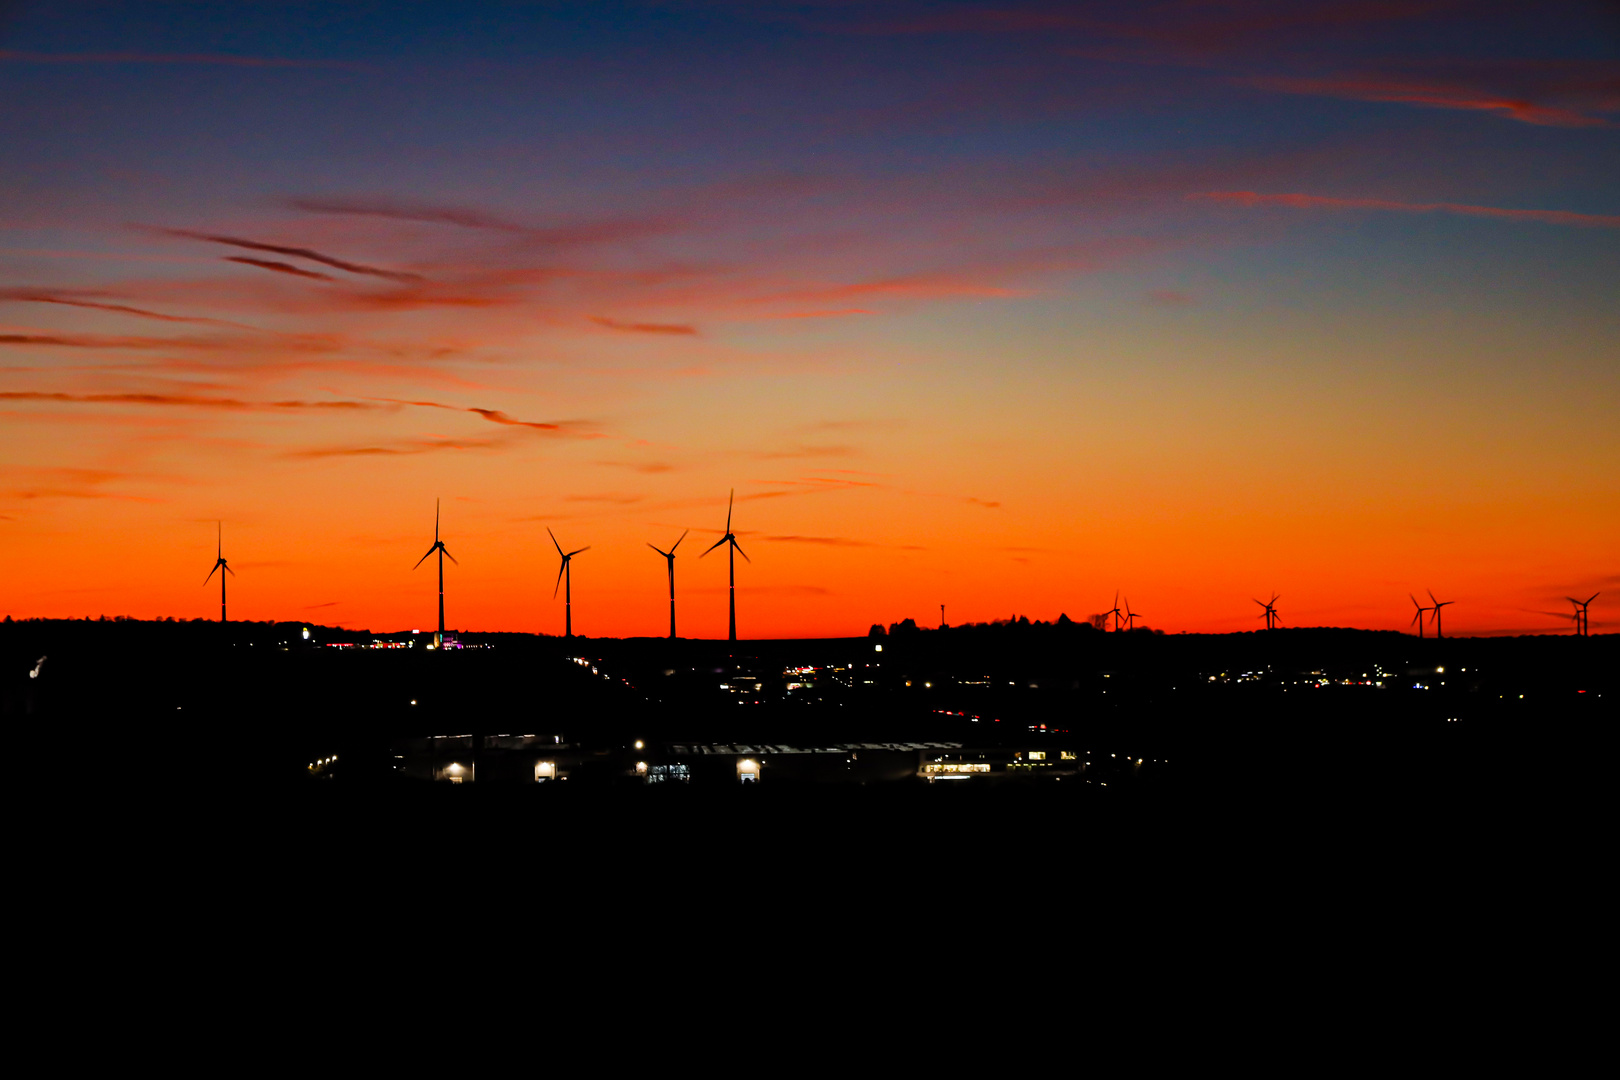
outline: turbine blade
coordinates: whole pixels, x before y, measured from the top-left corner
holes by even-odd
[[[1583,606],[1591,603],[1601,592],[1595,593],[1587,600],[1583,602]]]
[[[576,555],[590,549],[589,545],[568,553],[569,559]]]
[[[681,537],[673,544],[670,550],[671,555],[679,545],[685,538],[689,531],[688,529],[683,531]]]
[[[459,566],[459,563],[454,556],[449,553],[447,549],[441,543],[440,548],[445,556],[449,558],[454,564]]]
[[[700,555],[700,558],[704,556],[728,542],[729,536],[723,538],[707,549]]]
[[[437,542],[440,538],[440,500],[436,498],[435,525],[435,541]]]
[[[418,563],[413,566],[413,570],[421,565],[427,557],[431,556],[438,547],[437,541],[433,548],[432,546],[419,560]]]
[[[564,553],[554,535],[548,525],[547,530],[548,534],[552,539],[555,546],[560,556],[564,556]]]
[[[1432,601],[1438,603],[1431,590],[1426,590]]]
[[[1263,608],[1266,608],[1268,605],[1256,599],[1252,601]]]
[[[219,565],[217,562],[214,566],[205,580],[204,585],[208,584],[212,577],[219,569]]]
[[[567,563],[566,557],[559,569],[559,571],[554,588],[553,598],[555,599],[560,588],[564,573],[566,571]]]
[[[236,576],[233,569],[232,571],[228,566],[222,562],[223,569],[232,576]]]
[[[734,502],[734,487],[730,492],[728,499],[728,511],[726,531],[729,535],[731,532],[732,513]]]
[[[744,557],[745,561],[751,563],[751,559],[746,554],[733,537],[730,542],[733,548]]]
[[[648,541],[647,546],[667,559],[671,557],[670,553],[657,548]]]

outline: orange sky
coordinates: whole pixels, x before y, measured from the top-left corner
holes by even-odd
[[[1613,102],[1582,97],[1578,44],[1522,39],[1563,81],[1434,56],[1426,75],[1372,76],[1427,40],[1394,24],[1356,46],[1313,38],[1344,77],[1310,79],[1285,68],[1298,39],[1266,38],[1191,62],[1181,38],[1123,64],[1076,62],[999,23],[960,37],[950,26],[815,38],[819,67],[776,30],[744,27],[724,50],[661,35],[635,74],[608,57],[634,27],[586,27],[549,61],[473,36],[427,62],[409,40],[376,54],[372,27],[312,42],[243,30],[269,64],[216,60],[217,41],[151,41],[133,62],[27,24],[0,54],[0,92],[17,103],[0,140],[0,545],[12,570],[0,614],[216,617],[214,521],[223,520],[234,619],[294,619],[392,631],[433,625],[434,574],[411,566],[432,541],[434,498],[443,498],[451,627],[561,632],[549,527],[575,548],[575,631],[591,635],[661,634],[667,627],[664,560],[646,548],[692,530],[676,565],[682,633],[725,635],[725,563],[714,543],[735,487],[741,636],[840,636],[899,619],[1081,618],[1110,606],[1116,589],[1167,632],[1256,628],[1254,598],[1280,592],[1284,624],[1405,628],[1427,588],[1448,600],[1447,633],[1568,632],[1566,595],[1620,594],[1620,220]],[[1019,82],[1017,56],[1052,77]]]

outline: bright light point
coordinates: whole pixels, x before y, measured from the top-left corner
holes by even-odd
[[[634,745],[636,750],[641,750],[644,746],[644,742],[641,740],[636,740]]]
[[[310,637],[310,631],[307,627],[302,630],[302,638],[307,641]]]
[[[875,651],[880,653],[883,651],[883,647],[880,643],[875,646]]]

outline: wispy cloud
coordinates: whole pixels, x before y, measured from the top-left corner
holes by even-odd
[[[1355,101],[1401,103],[1433,108],[1493,113],[1523,123],[1544,126],[1573,127],[1612,127],[1608,120],[1579,109],[1519,95],[1491,91],[1477,86],[1427,79],[1370,74],[1321,78],[1259,77],[1246,80],[1253,86],[1284,93],[1323,96]],[[1620,92],[1615,89],[1618,80],[1609,73],[1607,100],[1593,100],[1590,107],[1609,112],[1620,106]]]
[[[499,410],[477,407],[466,407],[425,400],[414,400],[382,398],[376,400],[393,404],[430,408],[475,414],[492,423],[529,429],[549,434],[589,439],[606,437],[598,433],[582,430],[588,425],[582,421],[535,422],[516,419]]]
[[[242,324],[202,317],[173,315],[127,305],[87,299],[83,297],[30,289],[0,289],[0,301],[39,303],[105,311],[169,323],[197,324],[248,330],[255,328]]]
[[[378,457],[409,456],[443,451],[484,450],[500,448],[501,444],[498,440],[471,440],[429,439],[402,442],[386,445],[357,445],[318,447],[289,451],[280,456],[291,459],[316,459],[350,457]]]
[[[390,270],[337,258],[306,247],[273,244],[236,237],[180,229],[164,228],[155,231],[168,235],[286,256],[300,258],[354,274],[372,276],[402,282],[422,281],[421,275]]]
[[[1188,199],[1246,207],[1277,206],[1302,209],[1372,210],[1411,213],[1442,213],[1580,227],[1620,228],[1620,215],[1597,215],[1565,211],[1512,209],[1443,202],[1417,203],[1367,198],[1341,198],[1292,193],[1282,194],[1263,194],[1247,191],[1192,193]]]
[[[241,256],[226,256],[225,261],[247,265],[271,271],[310,279],[330,282],[337,280],[330,275],[297,267],[290,264],[274,260],[267,260]]]
[[[638,322],[625,322],[601,316],[592,316],[589,321],[605,328],[616,331],[649,334],[693,336],[699,332],[693,325]]]
[[[762,538],[767,541],[785,543],[794,543],[835,547],[875,547],[879,545],[864,541],[842,537],[834,537],[795,535],[767,535]]]
[[[666,233],[676,226],[669,216],[628,216],[550,226],[539,226],[522,223],[505,216],[476,208],[430,204],[376,196],[363,197],[297,197],[287,200],[287,206],[310,213],[379,218],[414,223],[444,225],[513,234],[547,245],[564,247],[615,242]]]
[[[290,400],[276,401],[249,401],[231,398],[181,394],[127,393],[73,394],[60,392],[0,391],[0,401],[31,401],[66,404],[97,404],[202,408],[241,411],[253,410],[314,411],[334,410],[353,411],[377,409],[379,405],[366,402],[345,400],[323,401]]]

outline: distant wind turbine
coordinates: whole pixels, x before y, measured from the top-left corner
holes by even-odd
[[[221,581],[221,609],[220,622],[227,622],[226,611],[226,575],[235,576],[234,571],[230,570],[222,553],[222,523],[217,522],[217,555],[216,562],[205,580],[205,586],[216,572],[225,571],[220,573]]]
[[[1443,631],[1441,617],[1443,607],[1456,603],[1453,601],[1439,602],[1431,591],[1427,591],[1433,603],[1433,619],[1436,630],[1437,639],[1443,637]]]
[[[676,638],[676,629],[674,568],[675,552],[679,545],[683,541],[689,530],[685,530],[667,552],[652,545],[649,541],[648,546],[667,560],[670,613],[670,627],[669,636],[672,641]]]
[[[751,563],[751,559],[742,551],[731,528],[734,493],[734,488],[728,500],[728,511],[725,535],[702,554],[700,558],[723,545],[728,545],[729,587],[729,640],[733,642],[737,641],[735,602],[735,554],[742,554],[745,560]]]
[[[1266,620],[1266,628],[1270,630],[1280,626],[1280,617],[1276,610],[1276,603],[1281,597],[1274,593],[1269,602],[1262,602],[1256,599],[1255,603],[1263,608],[1262,618]]]
[[[1575,617],[1577,632],[1578,636],[1589,636],[1589,605],[1601,593],[1595,593],[1584,602],[1571,597],[1566,597],[1577,609]]]
[[[1102,613],[1105,622],[1111,615],[1114,621],[1114,631],[1119,632],[1122,619],[1122,613],[1119,607],[1119,594],[1117,589],[1114,600],[1113,607],[1109,610]]]
[[[565,637],[571,638],[571,561],[573,557],[589,549],[589,545],[571,552],[564,552],[551,530],[547,527],[548,535],[550,535],[561,559],[557,585],[554,585],[554,600],[559,586],[567,583],[564,591],[565,603]]]
[[[460,565],[448,551],[440,537],[440,501],[436,498],[435,517],[435,542],[413,568],[418,568],[427,557],[438,553],[438,628],[434,640],[434,648],[442,649],[445,629],[443,559],[448,556],[454,564]]]
[[[1127,630],[1134,630],[1134,618],[1142,617],[1141,613],[1136,613],[1132,611],[1127,597],[1125,601],[1125,617],[1127,621]]]
[[[1410,593],[1409,597],[1414,605],[1416,611],[1413,622],[1418,626],[1420,639],[1424,637],[1424,615],[1432,609],[1423,607]]]

